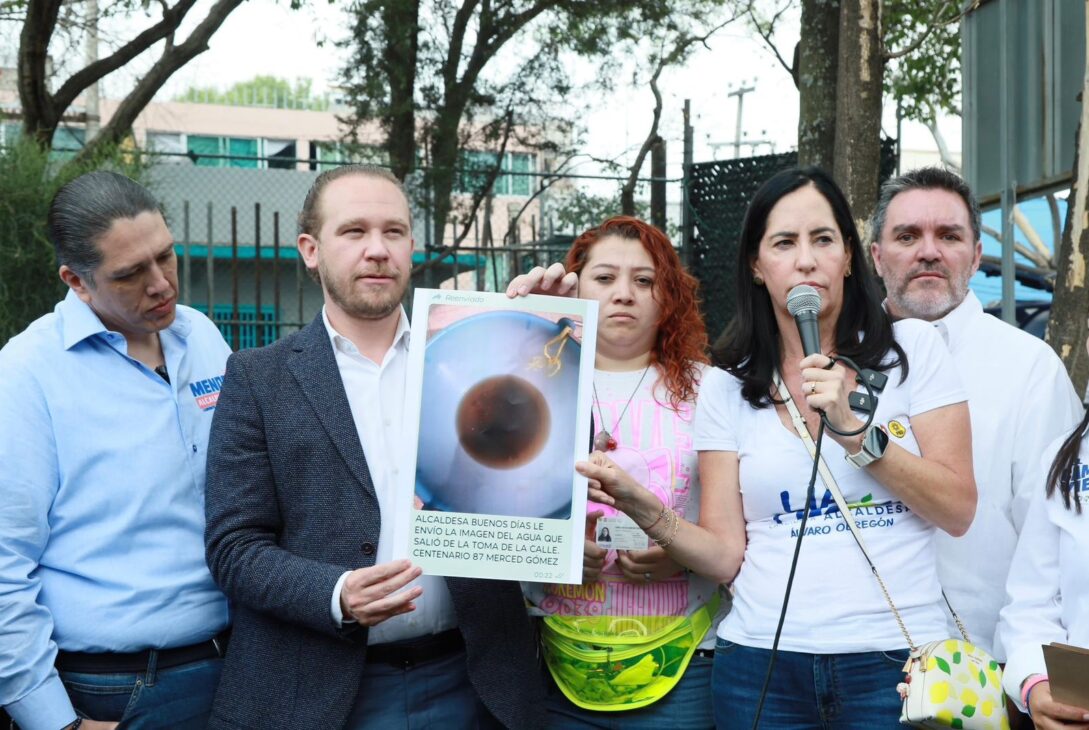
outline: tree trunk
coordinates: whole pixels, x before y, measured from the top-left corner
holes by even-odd
[[[801,26],[803,30],[799,44],[795,74],[799,91],[798,161],[801,166],[815,165],[829,172],[833,170],[836,130],[836,94],[839,47],[839,30],[840,0],[802,0]]]
[[[1087,334],[1086,314],[1089,309],[1089,284],[1086,277],[1089,272],[1089,182],[1089,137],[1089,106],[1085,103],[1089,95],[1089,77],[1082,92],[1082,113],[1079,126],[1073,171],[1074,177],[1068,199],[1068,210],[1061,244],[1056,253],[1057,276],[1046,339],[1063,361],[1079,394],[1084,394],[1089,373],[1089,356],[1084,345]]]
[[[879,186],[881,105],[883,66],[880,45],[879,0],[859,0],[843,3],[840,12],[838,79],[836,90],[836,127],[833,175],[847,196],[860,233],[864,237],[863,228],[875,205]]]
[[[401,0],[397,2],[386,3],[383,8],[383,20],[386,31],[386,43],[384,48],[383,65],[389,83],[390,105],[383,123],[387,131],[386,146],[392,171],[402,181],[416,166],[416,150],[415,87],[418,47],[419,25],[419,0]]]
[[[61,4],[60,0],[32,0],[27,6],[20,38],[17,82],[23,118],[23,133],[28,137],[34,138],[41,147],[49,148],[61,115],[54,108],[52,97],[47,88],[46,83],[49,41],[55,28]]]

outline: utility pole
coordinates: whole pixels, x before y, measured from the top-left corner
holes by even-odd
[[[86,65],[89,66],[98,61],[99,27],[99,0],[86,0],[85,5],[87,16],[88,33],[85,50]],[[99,82],[97,81],[88,87],[85,93],[85,111],[86,119],[84,144],[89,143],[98,133],[100,125]]]
[[[742,143],[742,127],[743,101],[744,95],[755,90],[755,86],[751,85],[746,86],[746,82],[742,81],[739,88],[728,93],[728,97],[737,96],[738,102],[736,120],[734,148],[734,159],[740,158],[740,151]]]

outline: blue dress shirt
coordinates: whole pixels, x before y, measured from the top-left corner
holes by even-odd
[[[67,298],[0,349],[0,702],[24,730],[56,730],[76,718],[54,666],[56,651],[123,652],[183,646],[209,639],[229,623],[227,600],[215,585],[205,562],[203,545],[205,465],[209,431],[229,349],[215,325],[197,311],[178,305],[176,320],[159,335],[171,383],[128,355],[124,336],[108,331],[92,310],[70,291]]]

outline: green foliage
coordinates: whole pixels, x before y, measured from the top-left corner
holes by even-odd
[[[933,122],[937,112],[959,114],[960,84],[961,80],[959,22],[946,22],[957,15],[958,3],[947,0],[885,0],[882,12],[885,25],[884,44],[891,54],[908,48],[926,33],[925,39],[919,46],[904,56],[889,61],[884,78],[884,93],[900,104],[904,118],[926,123]]]
[[[331,107],[328,97],[312,95],[312,80],[307,78],[297,79],[293,83],[288,80],[269,75],[259,75],[247,81],[235,83],[223,92],[214,87],[191,87],[179,96],[175,97],[175,101],[240,106],[258,106],[263,107],[325,111]]]
[[[107,166],[139,180],[144,168],[142,161],[130,150],[108,150],[91,162],[61,164],[56,157],[42,150],[30,140],[23,139],[12,145],[0,148],[0,347],[38,317],[50,311],[63,296],[65,289],[58,276],[54,252],[46,233],[46,221],[49,205],[56,191],[65,183],[85,172]]]

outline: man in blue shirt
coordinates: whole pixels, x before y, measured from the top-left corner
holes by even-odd
[[[73,180],[58,192],[49,211],[49,231],[68,292],[64,300],[0,349],[0,649],[0,703],[23,730],[112,728],[121,720],[139,727],[204,728],[219,676],[229,608],[206,567],[203,546],[205,463],[208,435],[229,349],[216,327],[199,312],[177,304],[177,264],[172,237],[153,197],[138,184],[113,172],[93,172]]]

